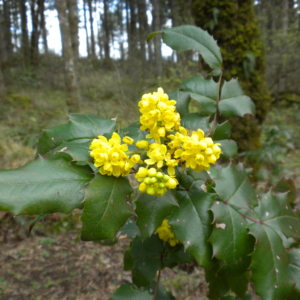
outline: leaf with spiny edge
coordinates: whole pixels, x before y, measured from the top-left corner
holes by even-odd
[[[177,102],[176,105],[176,109],[177,111],[180,115],[181,119],[185,117],[185,115],[189,114],[189,106],[191,99],[189,93],[181,91],[178,89],[169,94],[169,98],[170,100],[174,100]]]
[[[249,227],[249,234],[253,235],[256,240],[254,251],[251,256],[252,258],[252,263],[250,267],[252,275],[251,280],[255,287],[256,292],[262,299],[275,300],[282,300],[287,299],[293,288],[293,283],[288,275],[289,258],[285,249],[283,246],[281,238],[270,226],[254,222]]]
[[[215,195],[213,194],[205,193],[199,190],[199,186],[205,182],[201,181],[195,181],[195,182],[188,191],[174,191],[175,196],[178,201],[179,207],[173,209],[171,215],[168,219],[176,238],[183,243],[185,247],[197,261],[199,265],[207,267],[211,264],[211,246],[207,241],[212,229],[212,215],[208,210],[211,206],[214,200]]]
[[[290,262],[290,263],[288,267],[288,274],[291,279],[295,282],[294,290],[300,295],[300,249],[292,249],[289,253],[288,251],[288,255]]]
[[[40,157],[35,161],[28,163],[17,169],[0,171],[0,211],[8,211],[16,215],[24,214],[29,215],[43,215],[51,213],[60,212],[68,214],[73,210],[77,208],[82,209],[83,205],[84,193],[87,184],[93,177],[92,171],[89,167],[77,166],[73,165],[62,159],[58,160],[46,160]]]
[[[199,129],[203,130],[204,133],[208,131],[209,129],[209,117],[203,116],[199,113],[190,113],[186,115],[185,116],[181,121],[181,125],[185,128],[193,131],[197,131]]]
[[[134,284],[139,287],[146,287],[150,285],[155,276],[157,271],[161,268],[161,256],[164,250],[164,241],[160,240],[157,234],[155,234],[143,240],[139,235],[135,237],[131,244],[131,254],[134,261],[132,272],[132,279]]]
[[[258,214],[259,220],[265,224],[269,225],[271,227],[275,230],[281,231],[286,237],[290,237],[298,239],[300,238],[300,221],[293,210],[291,208],[289,203],[287,199],[287,193],[278,194],[276,195],[270,191],[269,193],[263,195],[259,203],[258,207],[255,208],[255,210]]]
[[[209,240],[213,247],[213,257],[217,258],[220,264],[220,269],[217,271],[221,274],[237,275],[246,271],[250,264],[252,258],[248,255],[253,252],[254,240],[248,233],[247,223],[244,217],[236,208],[219,201],[216,201],[211,208],[214,215],[214,219],[213,221],[214,227],[211,236]]]
[[[91,181],[86,189],[86,196],[84,200],[84,210],[81,219],[83,224],[81,232],[81,239],[84,241],[94,241],[114,238],[116,233],[124,224],[129,217],[134,214],[132,210],[126,202],[128,198],[133,191],[127,179],[123,177],[117,177],[97,174],[92,181]]]
[[[248,209],[253,206],[257,205],[257,198],[255,192],[250,183],[246,171],[242,165],[236,166],[230,163],[230,165],[222,169],[215,180],[215,190],[221,200],[222,201],[236,206],[240,208],[244,208]]]
[[[217,112],[217,104],[218,94],[217,96],[218,88],[218,84],[212,79],[205,79],[201,76],[195,76],[184,81],[181,85],[181,90],[189,93],[191,98],[195,100],[200,103],[201,107],[200,108],[200,113],[206,115],[211,115]]]
[[[246,114],[250,114],[255,115],[255,106],[251,98],[245,95],[237,79],[233,79],[229,81],[224,83],[221,90],[221,101],[218,103],[218,107],[220,114],[230,118],[230,117],[237,116],[243,117]]]
[[[221,53],[216,41],[214,39],[207,31],[205,31],[198,27],[191,25],[184,25],[151,33],[148,35],[147,39],[148,43],[152,38],[161,33],[163,41],[170,47],[180,53],[186,50],[194,49],[201,54],[204,60],[211,68],[216,70],[215,74],[219,74],[223,63]]]
[[[62,144],[64,142],[70,142],[75,140],[84,139],[92,139],[105,134],[112,134],[115,130],[116,122],[97,116],[90,114],[70,114],[69,116],[70,122],[67,124],[60,125],[52,129],[45,130],[43,134],[39,140],[37,153],[43,155]]]
[[[154,233],[157,228],[161,226],[162,222],[171,212],[174,207],[178,207],[178,204],[171,191],[169,191],[162,196],[154,196],[143,193],[140,194],[135,202],[136,206],[137,224],[140,230],[141,235],[142,239],[148,237]]]

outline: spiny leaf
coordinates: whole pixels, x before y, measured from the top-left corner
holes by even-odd
[[[231,134],[231,126],[229,122],[230,121],[225,121],[225,122],[221,124],[217,124],[217,126],[213,134],[212,138],[214,141],[221,140],[225,140],[230,138]]]
[[[226,139],[227,140],[214,140],[214,143],[219,143],[221,144],[220,147],[222,150],[221,157],[230,158],[232,158],[237,154],[238,150],[237,144],[234,140],[230,140]]]
[[[181,91],[180,92],[179,89],[174,91],[169,94],[169,99],[171,100],[175,100],[177,101],[176,106],[176,108],[182,118],[184,118],[187,113],[188,115],[189,111],[189,106],[191,99],[189,93]]]
[[[207,32],[195,26],[189,25],[183,25],[176,27],[160,31],[162,34],[162,38],[165,43],[173,49],[180,53],[186,50],[193,49],[200,53],[207,64],[213,69],[219,70],[222,66],[222,58],[220,50],[216,42],[211,35]]]
[[[286,198],[287,194],[279,194],[275,195],[271,192],[263,195],[261,201],[259,201],[259,206],[255,210],[258,214],[259,218],[263,223],[268,225],[274,229],[282,232],[286,237],[290,237],[298,239],[300,238],[300,221],[293,210],[291,208],[289,203]]]
[[[82,202],[84,195],[85,184],[93,177],[89,169],[82,167],[74,166],[63,160],[56,160],[50,161],[39,158],[40,159],[27,164],[22,167],[17,169],[0,171],[0,210],[8,211],[16,215],[22,214],[33,215],[43,215],[56,212],[70,213],[74,209],[83,207]]]
[[[239,116],[243,116],[246,114],[255,114],[255,106],[251,98],[245,95],[237,80],[233,79],[228,82],[225,81],[221,91],[221,100],[218,104],[218,108],[221,114],[227,117]]]
[[[207,241],[212,229],[211,222],[212,224],[212,218],[211,213],[207,211],[211,207],[215,195],[202,192],[199,189],[198,185],[204,183],[203,181],[194,183],[189,191],[175,192],[175,196],[178,201],[179,207],[174,209],[171,214],[169,224],[171,225],[177,239],[181,241],[185,247],[197,261],[201,266],[208,267],[211,261],[211,247]]]
[[[115,126],[116,122],[97,116],[89,114],[69,114],[70,121],[68,124],[64,124],[56,127],[52,129],[45,130],[43,134],[39,140],[38,147],[38,153],[43,155],[55,148],[64,142],[69,142],[80,139],[91,139],[95,138],[100,135],[104,135],[105,133],[110,134],[115,130]]]
[[[235,208],[218,201],[211,207],[211,209],[214,215],[214,227],[211,236],[209,240],[212,244],[213,248],[213,256],[217,258],[220,262],[220,267],[219,272],[222,274],[237,275],[246,271],[250,264],[252,258],[248,255],[253,251],[254,240],[248,235],[247,223],[244,217]]]
[[[185,116],[181,121],[182,126],[186,128],[187,129],[194,130],[201,129],[205,132],[207,132],[209,128],[209,117],[205,117],[201,115],[199,114],[201,113],[190,113],[186,115]]]
[[[300,292],[300,249],[292,249],[289,253],[288,251],[288,255],[290,262],[290,263],[288,267],[288,272],[289,276],[295,283],[296,284],[294,288],[299,294]]]
[[[178,205],[172,193],[169,191],[164,195],[159,197],[146,194],[140,194],[136,201],[136,213],[138,217],[137,224],[139,226],[142,238],[145,238],[149,236],[161,225],[164,218],[171,213],[171,210]]]
[[[201,104],[200,113],[206,115],[211,115],[217,112],[217,106],[216,102],[218,97],[218,84],[212,79],[205,79],[201,76],[196,76],[191,78],[190,78],[185,81],[181,84],[181,90],[190,93],[191,98],[195,100]]]
[[[229,203],[238,207],[243,208],[248,208],[257,204],[257,198],[255,192],[250,183],[246,172],[242,164],[237,167],[231,164],[227,167],[222,169],[219,175],[215,180],[216,185],[215,189],[218,195],[223,202]]]
[[[69,142],[64,142],[59,145],[43,155],[45,158],[52,159],[56,159],[65,158],[66,160],[79,162],[87,164],[88,162],[92,162],[93,161],[89,154],[90,149],[89,148],[90,145],[92,140],[90,139],[78,139],[80,140],[76,140]]]
[[[164,247],[163,241],[159,239],[157,235],[152,235],[152,236],[143,240],[138,236],[132,241],[131,254],[134,260],[134,264],[132,270],[132,278],[135,285],[139,287],[145,287],[150,285],[160,267],[161,263],[161,257]]]
[[[84,200],[84,210],[81,218],[83,225],[81,233],[81,239],[84,241],[96,241],[98,240],[114,238],[117,231],[122,227],[129,216],[133,215],[133,211],[129,207],[126,202],[129,196],[133,191],[127,179],[123,177],[118,177],[96,174],[95,178],[91,181],[86,190],[86,196]]]
[[[287,298],[293,287],[293,284],[288,275],[288,269],[289,261],[288,256],[284,248],[280,237],[272,228],[267,225],[256,223],[254,223],[249,226],[250,231],[249,233],[254,236],[256,240],[255,249],[252,255],[252,264],[251,266],[252,276],[251,280],[254,284],[257,293],[262,299],[275,300],[283,300]]]

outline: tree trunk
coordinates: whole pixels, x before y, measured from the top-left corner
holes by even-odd
[[[23,57],[26,64],[29,63],[29,41],[28,37],[27,20],[27,13],[26,4],[27,0],[19,0],[20,11],[21,19],[21,48],[23,53]]]
[[[3,36],[4,36],[2,48],[2,64],[4,64],[4,65],[9,61],[12,56],[13,52],[12,38],[11,29],[11,11],[10,6],[11,4],[9,0],[4,0],[3,3],[3,12],[2,16],[3,16],[2,20]]]
[[[83,1],[84,18],[84,26],[86,34],[86,43],[87,55],[89,58],[91,54],[89,42],[89,37],[87,24],[86,7],[86,0]]]
[[[161,76],[162,74],[162,61],[161,44],[161,40],[160,36],[158,36],[154,38],[154,52],[155,56],[154,58],[155,70],[156,76]],[[153,16],[152,26],[152,30],[155,31],[159,31],[161,28],[161,4],[160,0],[152,0],[153,8],[152,16]]]
[[[94,31],[93,22],[94,24],[93,15],[92,0],[87,0],[89,11],[89,20],[90,24],[91,40],[91,54],[92,58],[96,58],[95,43]]]
[[[265,76],[265,61],[263,44],[260,38],[260,34],[257,22],[255,18],[253,4],[253,0],[230,0],[226,1],[216,0],[193,0],[193,10],[196,24],[202,28],[209,31],[217,41],[220,47],[224,62],[224,79],[238,78],[244,90],[245,94],[251,97],[256,105],[256,117],[247,116],[244,118],[232,118],[230,121],[232,125],[232,138],[237,141],[240,151],[245,151],[255,149],[261,146],[259,141],[260,133],[259,125],[263,122],[268,111],[272,100],[266,85]],[[245,75],[245,71],[243,67],[243,63],[246,57],[249,52],[255,56],[256,60],[255,68],[249,77]],[[218,21],[212,31],[208,25],[213,16],[213,11],[215,8],[219,9]]]
[[[74,56],[77,58],[79,57],[79,45],[78,30],[78,26],[79,20],[78,13],[77,0],[67,0],[67,7],[69,12],[68,14],[69,18],[69,22],[71,38],[72,47]]]
[[[136,25],[137,21],[136,14],[136,5],[135,0],[127,0],[127,22],[128,42],[128,53],[129,59],[133,59],[136,58],[137,50],[137,30]]]
[[[39,0],[39,5],[40,23],[40,29],[42,37],[43,43],[44,53],[48,53],[48,47],[47,36],[47,32],[45,18],[45,13],[44,15],[45,9],[45,0]]]
[[[108,10],[108,0],[103,0],[104,6],[103,26],[103,30],[104,36],[103,34],[104,40],[103,42],[104,46],[104,53],[105,59],[109,59],[110,57],[110,45],[109,47],[110,39],[110,28]]]
[[[38,6],[38,1],[36,0],[30,0],[31,16],[32,25],[31,40],[30,56],[30,60],[32,65],[37,65],[38,63],[38,56],[39,50],[38,51],[39,32],[39,10],[40,6]]]
[[[67,102],[68,108],[70,112],[78,112],[80,107],[79,105],[80,101],[80,97],[79,86],[77,80],[74,56],[72,46],[70,30],[69,26],[69,22],[67,14],[67,9],[66,0],[55,0],[56,7],[58,14],[59,23],[60,27],[62,43],[63,53],[65,72],[65,81],[67,92]]]
[[[147,46],[146,40],[148,32],[148,20],[146,10],[146,4],[145,0],[140,0],[138,1],[137,2],[138,8],[138,12],[139,32],[139,36],[140,52],[140,56],[139,54],[140,59],[145,60],[146,60],[147,55],[146,50],[146,44]]]
[[[3,67],[3,58],[7,57],[6,56],[6,52],[5,45],[4,41],[5,41],[4,19],[3,13],[0,9],[0,105],[4,102],[5,96],[5,85],[3,73],[2,69]]]

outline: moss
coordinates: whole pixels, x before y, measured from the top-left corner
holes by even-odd
[[[256,117],[247,116],[246,118],[232,118],[231,123],[233,127],[232,134],[232,138],[236,140],[239,146],[240,151],[259,148],[260,131],[259,126],[263,121],[270,107],[272,99],[266,85],[265,76],[265,60],[263,43],[261,41],[258,23],[255,18],[253,4],[253,0],[245,0],[241,1],[233,0],[220,1],[216,0],[193,0],[193,12],[196,25],[209,31],[217,41],[220,47],[224,62],[224,79],[238,78],[245,93],[252,98],[256,106]],[[243,66],[246,57],[249,52],[255,56],[255,68],[247,77]],[[213,11],[217,8],[219,11],[217,22],[213,22]]]

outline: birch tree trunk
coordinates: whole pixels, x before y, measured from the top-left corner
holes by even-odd
[[[68,17],[66,12],[67,10],[66,0],[55,0],[56,8],[58,13],[58,17],[60,26],[61,36],[63,52],[64,63],[65,73],[65,81],[67,93],[67,102],[68,108],[70,112],[78,112],[80,109],[80,96],[79,87],[76,74],[75,61],[72,47],[70,30]]]

